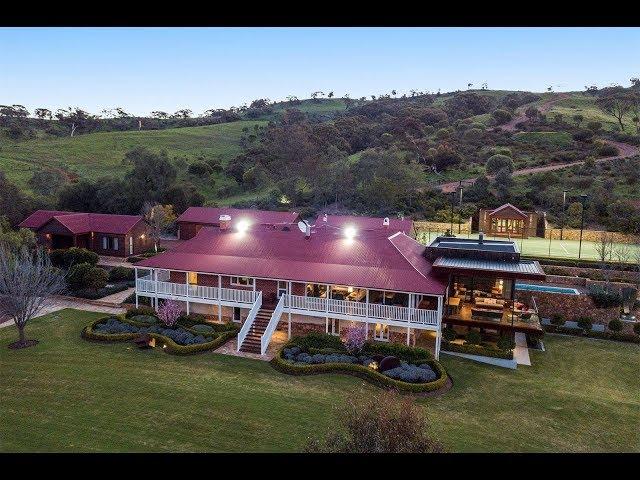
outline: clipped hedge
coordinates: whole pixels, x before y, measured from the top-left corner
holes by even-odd
[[[148,335],[156,340],[156,342],[162,342],[166,347],[162,349],[168,353],[179,355],[188,355],[206,351],[216,349],[232,338],[237,334],[238,328],[219,333],[219,335],[212,337],[212,341],[197,344],[187,345],[179,345],[170,338],[158,333],[148,333]],[[146,324],[132,321],[121,316],[108,315],[98,319],[83,329],[81,336],[86,339],[107,342],[115,342],[130,341],[139,336],[139,333],[104,334],[94,331],[94,326],[110,318],[117,318],[122,321],[129,323],[135,326],[149,326]],[[195,332],[185,328],[193,333],[203,334],[199,332]]]
[[[342,373],[357,376],[383,388],[391,388],[406,392],[417,393],[432,392],[441,389],[446,385],[448,377],[442,365],[431,356],[422,358],[423,362],[428,364],[438,376],[436,380],[428,383],[409,383],[393,379],[377,371],[359,364],[347,363],[335,363],[296,365],[282,358],[283,349],[301,345],[292,339],[280,349],[270,362],[275,369],[283,373],[291,375],[311,375],[327,373]],[[322,350],[329,351],[338,349],[311,347],[316,350]],[[365,348],[368,354],[372,351]],[[376,344],[367,344],[368,347]]]
[[[460,344],[444,341],[442,340],[441,349],[447,351],[466,354],[483,356],[501,359],[513,360],[513,351],[511,350],[506,351],[484,345]]]
[[[616,332],[607,331],[601,332],[592,330],[587,332],[579,328],[563,327],[558,327],[551,325],[542,325],[543,329],[548,333],[554,333],[575,336],[608,340],[633,343],[640,344],[640,334],[636,334]]]

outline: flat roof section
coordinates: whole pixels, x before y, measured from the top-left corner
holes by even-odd
[[[479,239],[469,239],[453,237],[436,237],[428,247],[432,248],[447,249],[453,249],[477,251],[508,253],[520,253],[516,243],[512,241],[493,240],[483,239],[482,243]]]
[[[512,262],[482,259],[477,259],[450,257],[438,257],[433,264],[433,268],[463,271],[484,272],[489,272],[501,274],[507,274],[518,278],[541,279],[545,279],[545,274],[540,264],[536,261],[524,261]]]

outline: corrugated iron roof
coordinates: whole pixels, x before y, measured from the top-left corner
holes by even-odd
[[[52,210],[36,210],[19,224],[18,223],[18,227],[22,228],[26,228],[37,229],[41,227],[55,216],[58,216],[74,214],[77,212],[60,211]]]
[[[521,275],[545,275],[540,265],[537,261],[527,261],[511,262],[479,259],[444,257],[439,257],[433,262],[433,267],[438,268],[464,269],[467,270],[483,270],[497,272],[503,272]]]
[[[69,230],[72,234],[79,234],[91,232],[96,232],[118,234],[126,234],[142,219],[142,215],[124,215],[92,213],[39,210],[29,216],[29,217],[19,224],[20,227],[30,228],[38,230],[54,219]]]
[[[320,226],[324,224],[335,227],[340,228],[351,226],[359,230],[376,230],[385,229],[383,222],[384,218],[380,217],[355,216],[351,215],[326,215],[328,221],[324,221],[324,214],[320,214],[315,221],[315,226]],[[389,227],[385,230],[391,233],[399,231],[409,235],[413,229],[413,221],[410,219],[402,219],[389,217]]]
[[[255,228],[243,233],[234,231],[220,232],[216,227],[204,227],[196,236],[176,248],[140,262],[135,266],[286,280],[345,285],[378,289],[443,295],[446,288],[446,280],[432,275],[431,263],[419,255],[425,247],[401,232],[389,237],[388,232],[374,231],[360,231],[354,239],[349,240],[339,231],[316,228],[308,239],[296,228],[286,231]]]
[[[201,224],[219,225],[219,219],[220,215],[230,215],[232,224],[242,219],[246,219],[253,223],[270,225],[273,224],[290,224],[295,222],[299,216],[298,212],[278,211],[271,211],[251,209],[240,209],[224,207],[190,207],[177,218],[177,222],[189,222]]]

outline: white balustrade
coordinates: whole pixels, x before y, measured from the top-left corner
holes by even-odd
[[[339,300],[314,297],[307,297],[292,295],[287,295],[286,307],[294,310],[314,312],[367,318],[426,325],[437,325],[437,310],[432,310],[418,309],[396,306]]]
[[[271,338],[277,326],[281,316],[284,309],[286,295],[282,295],[280,298],[278,303],[272,314],[269,322],[266,328],[261,337],[261,355],[265,354]]]
[[[237,337],[237,351],[239,351],[254,321],[256,316],[262,305],[262,292],[257,292],[256,299]]]

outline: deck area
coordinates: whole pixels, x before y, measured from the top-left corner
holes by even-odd
[[[528,320],[522,320],[518,314],[512,315],[512,311],[506,308],[502,310],[502,314],[500,318],[495,318],[479,317],[472,314],[471,305],[462,303],[456,313],[446,313],[443,319],[443,323],[462,326],[471,326],[481,328],[503,330],[527,333],[541,332],[543,331],[537,315],[533,314]]]

